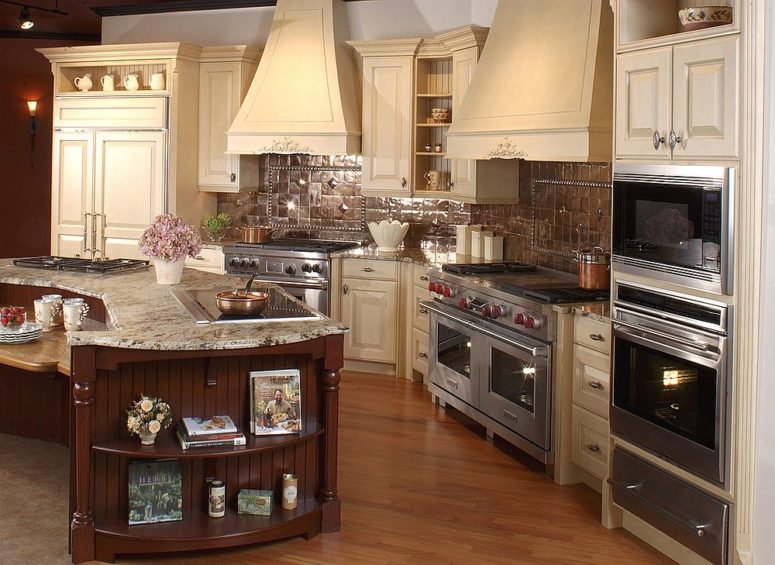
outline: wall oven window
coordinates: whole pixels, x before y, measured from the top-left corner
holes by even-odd
[[[620,271],[630,271],[718,293],[731,293],[731,266],[732,210],[733,169],[718,167],[619,165],[614,176],[613,211],[613,260],[621,265]]]
[[[529,361],[522,360],[498,349],[492,349],[491,354],[490,392],[516,405],[532,414],[535,409],[535,386],[536,368],[534,364]]]
[[[448,327],[441,325],[438,329],[438,362],[456,373],[470,380],[471,376],[471,339],[469,335]]]

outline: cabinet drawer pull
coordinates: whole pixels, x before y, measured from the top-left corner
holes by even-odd
[[[346,295],[349,291],[349,286],[346,284],[344,284],[343,287],[343,294],[345,294]]]
[[[420,314],[428,314],[428,310],[426,308],[422,307],[420,307],[418,311],[419,311]]]
[[[428,281],[429,279],[430,278],[426,275],[422,275],[418,278],[422,281]]]
[[[375,271],[374,270],[374,269],[370,267],[366,267],[361,270],[364,272],[370,273]]]
[[[604,341],[604,337],[600,334],[590,334],[589,337],[594,341]]]
[[[405,177],[402,177],[401,182],[401,187],[404,188],[407,186],[407,181]]]
[[[585,446],[588,450],[594,453],[599,453],[600,451],[600,446],[597,444],[589,444]]]
[[[655,150],[659,150],[660,145],[665,143],[665,137],[660,135],[659,131],[657,130],[653,131],[652,141]]]
[[[233,184],[236,180],[236,175],[233,171],[230,176],[230,180]]]
[[[428,355],[427,354],[423,352],[419,352],[418,355],[419,358],[422,358],[427,359],[428,357]]]
[[[675,130],[671,130],[670,134],[669,135],[669,145],[672,151],[673,150],[674,150],[678,144],[681,144],[683,140],[682,137],[676,134]]]
[[[601,390],[605,387],[599,382],[597,381],[590,381],[588,384],[589,387],[594,389]]]

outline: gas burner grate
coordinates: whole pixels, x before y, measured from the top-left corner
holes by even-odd
[[[275,250],[309,252],[330,253],[349,249],[360,246],[360,242],[351,241],[300,239],[287,238],[274,240],[267,243],[259,244],[248,244],[240,243],[235,245],[243,248],[248,247],[258,250],[264,249]]]
[[[609,290],[587,290],[576,287],[571,287],[567,288],[526,289],[522,289],[522,296],[542,302],[551,304],[591,302],[608,301],[610,296]],[[505,282],[504,286],[508,286],[518,290],[518,287]]]
[[[487,274],[500,273],[528,272],[536,271],[537,266],[515,261],[513,262],[481,263],[453,264],[446,264],[442,265],[442,270],[461,275]]]
[[[92,260],[81,258],[54,256],[39,256],[12,260],[14,265],[24,267],[52,270],[57,270],[98,274],[107,274],[147,268],[149,264],[148,260],[120,259]]]

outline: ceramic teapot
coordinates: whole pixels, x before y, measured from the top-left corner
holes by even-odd
[[[130,73],[124,77],[123,82],[125,88],[129,91],[135,91],[139,89],[139,84],[138,75],[135,73]]]
[[[89,91],[92,87],[91,74],[87,73],[82,77],[76,77],[73,82],[76,87],[83,92]]]

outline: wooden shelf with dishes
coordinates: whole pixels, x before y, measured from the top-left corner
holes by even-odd
[[[451,123],[453,72],[453,60],[451,56],[439,56],[435,54],[431,56],[417,56],[415,67],[415,124],[414,141],[415,149],[414,168],[414,192],[416,196],[427,197],[439,197],[448,191],[451,175],[451,166],[449,161],[445,159],[446,133]],[[435,151],[438,146],[441,150]]]
[[[620,52],[693,41],[716,36],[740,32],[739,11],[739,0],[616,0],[616,49]],[[681,21],[686,19],[686,25]]]
[[[168,94],[167,79],[170,75],[168,63],[159,61],[138,61],[134,62],[112,62],[108,64],[92,63],[63,64],[59,65],[55,77],[55,91],[57,97],[121,96],[164,96]]]

